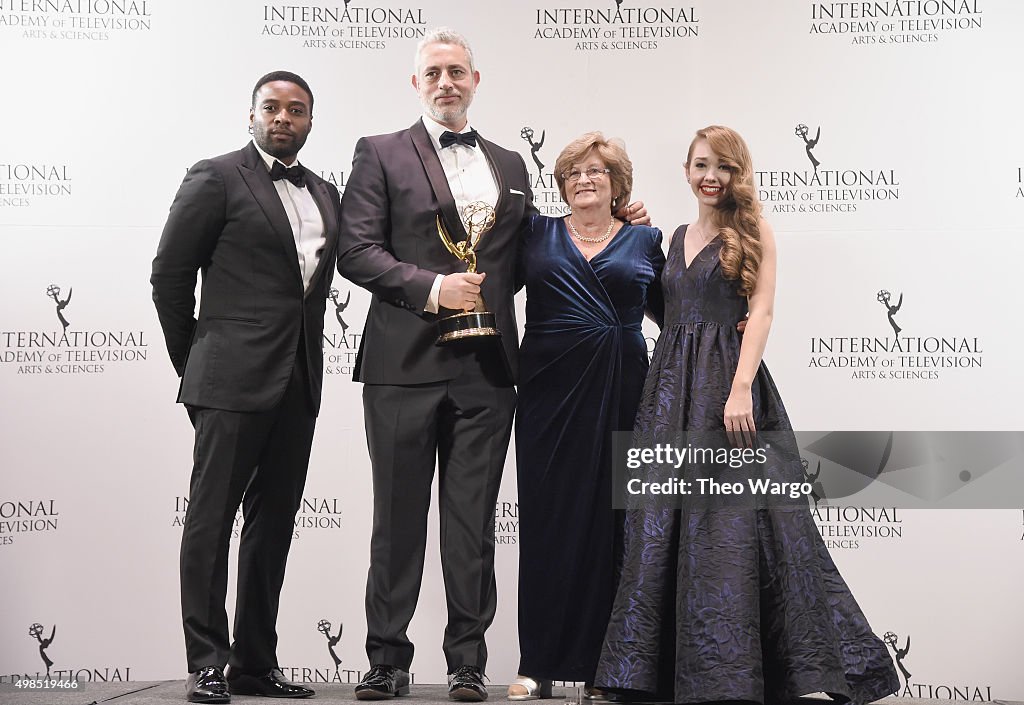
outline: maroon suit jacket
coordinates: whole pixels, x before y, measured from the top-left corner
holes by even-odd
[[[448,380],[459,376],[464,358],[458,346],[436,346],[437,318],[453,313],[443,309],[437,316],[423,311],[436,275],[465,271],[465,265],[448,251],[437,234],[435,218],[440,213],[453,240],[465,239],[465,233],[444,173],[424,125],[419,120],[407,130],[359,139],[342,201],[338,270],[343,276],[373,293],[354,373],[354,380],[372,384],[410,385]],[[500,347],[514,380],[517,369],[518,332],[513,301],[517,252],[535,211],[527,171],[521,156],[481,138],[479,142],[494,174],[499,193],[494,227],[483,236],[477,248],[477,271],[487,274],[481,290],[489,310],[495,313],[501,336]]]

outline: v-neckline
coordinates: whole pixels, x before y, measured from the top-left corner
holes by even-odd
[[[694,255],[688,263],[686,257],[686,245],[685,236],[690,224],[687,224],[681,234],[682,238],[682,251],[684,270],[689,270],[697,259],[711,244],[720,238],[720,234],[717,234],[706,242],[704,244]]]
[[[558,218],[562,231],[570,246],[579,256],[584,262],[593,268],[593,262],[612,247],[614,243],[618,240],[622,232],[630,224],[624,223],[610,238],[609,242],[589,260],[575,242],[572,235],[569,230],[567,222],[563,216]]]

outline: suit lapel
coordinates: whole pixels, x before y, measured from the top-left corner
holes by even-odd
[[[244,160],[238,168],[241,175],[255,199],[267,217],[285,250],[286,259],[297,278],[302,279],[296,252],[296,246],[293,232],[279,195],[271,179],[265,163],[256,148],[251,143],[243,149]]]
[[[429,182],[440,207],[442,218],[449,234],[454,241],[460,241],[465,239],[467,235],[446,177],[428,133],[419,119],[409,130],[412,141],[425,170]]]
[[[478,136],[478,143],[486,158],[496,185],[498,197],[495,207],[495,229],[501,221],[504,206],[508,203],[508,187],[503,177],[502,170],[497,162],[495,145]],[[481,238],[480,245],[475,249],[478,253],[490,239],[486,235]]]

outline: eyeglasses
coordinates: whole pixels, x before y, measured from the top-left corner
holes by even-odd
[[[561,177],[568,183],[574,183],[578,181],[584,173],[592,181],[602,178],[607,174],[610,174],[611,170],[606,168],[591,167],[582,172],[578,169],[574,169],[568,172],[562,172]]]

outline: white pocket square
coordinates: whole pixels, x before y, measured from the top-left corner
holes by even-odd
[[[525,195],[524,192],[514,189],[510,188],[509,191],[510,194],[521,195]]]

